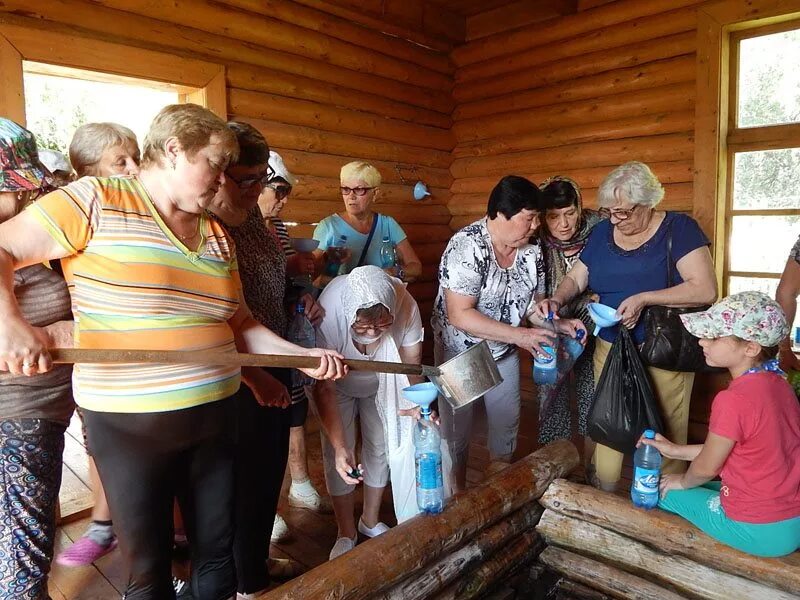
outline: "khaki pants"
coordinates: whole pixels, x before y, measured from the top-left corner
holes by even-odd
[[[666,429],[665,436],[671,441],[677,444],[687,444],[688,423],[691,394],[695,373],[674,372],[646,366]],[[594,455],[594,462],[598,478],[601,482],[612,484],[620,480],[623,458],[623,454],[608,447],[597,444]],[[595,385],[598,381],[611,348],[612,344],[597,337],[594,357],[594,367]],[[682,473],[686,468],[686,463],[682,461],[664,458],[662,465],[662,473]]]

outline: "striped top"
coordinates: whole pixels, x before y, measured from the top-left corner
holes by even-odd
[[[80,348],[235,351],[234,336],[227,322],[238,309],[240,288],[234,245],[222,226],[202,215],[200,225],[202,240],[197,252],[189,251],[165,225],[140,181],[136,177],[104,178],[86,177],[39,199],[27,209],[69,254],[62,262],[71,294],[72,310],[76,323],[75,344]],[[78,406],[100,412],[130,413],[172,411],[219,400],[237,392],[240,382],[239,367],[177,364],[129,364],[115,365],[83,364],[74,366],[73,389]]]

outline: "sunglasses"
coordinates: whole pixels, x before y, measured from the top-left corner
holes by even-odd
[[[266,169],[260,174],[256,176],[252,176],[241,179],[238,179],[226,171],[226,177],[230,178],[242,190],[247,189],[259,183],[264,183],[275,176],[275,172],[271,166],[267,165]]]
[[[289,196],[292,190],[292,186],[280,184],[266,184],[266,186],[273,190],[276,200],[282,200]]]
[[[342,196],[348,196],[352,193],[359,197],[363,197],[370,191],[376,188],[372,187],[358,187],[352,188],[344,186],[341,186],[340,189]]]

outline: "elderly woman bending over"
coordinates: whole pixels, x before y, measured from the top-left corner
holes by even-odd
[[[644,342],[643,310],[650,305],[690,307],[708,304],[715,300],[717,292],[708,240],[696,222],[685,214],[661,211],[656,208],[664,195],[664,189],[647,165],[640,162],[629,162],[612,171],[601,184],[598,195],[602,213],[609,218],[594,227],[580,257],[552,296],[538,305],[540,314],[559,309],[590,287],[599,297],[599,302],[616,308],[625,327],[631,329],[634,342],[639,345]],[[686,444],[690,396],[695,374],[669,371],[647,367],[667,429],[666,436],[680,444]],[[623,454],[599,444],[593,457],[599,486],[607,490],[615,490],[621,471]],[[604,328],[599,335],[594,356],[595,379],[599,378],[617,332],[617,328]],[[686,466],[682,462],[665,459],[663,469],[667,473],[680,472]],[[672,257],[673,286],[668,281],[668,254]]]

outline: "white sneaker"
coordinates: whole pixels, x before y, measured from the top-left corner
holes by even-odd
[[[338,537],[329,555],[329,560],[332,560],[353,549],[357,542],[357,538]]]
[[[382,534],[390,530],[389,526],[382,522],[378,522],[374,527],[370,528],[365,525],[363,521],[363,518],[359,518],[358,527],[358,531],[365,536],[369,538],[372,538]]]
[[[300,494],[291,487],[288,496],[288,502],[290,506],[297,508],[303,508],[324,514],[333,514],[333,507],[330,498],[326,496],[324,497],[319,494],[316,489],[312,489],[312,494]]]
[[[271,542],[277,542],[282,540],[289,536],[289,530],[287,525],[284,519],[280,515],[276,514],[271,535]]]

